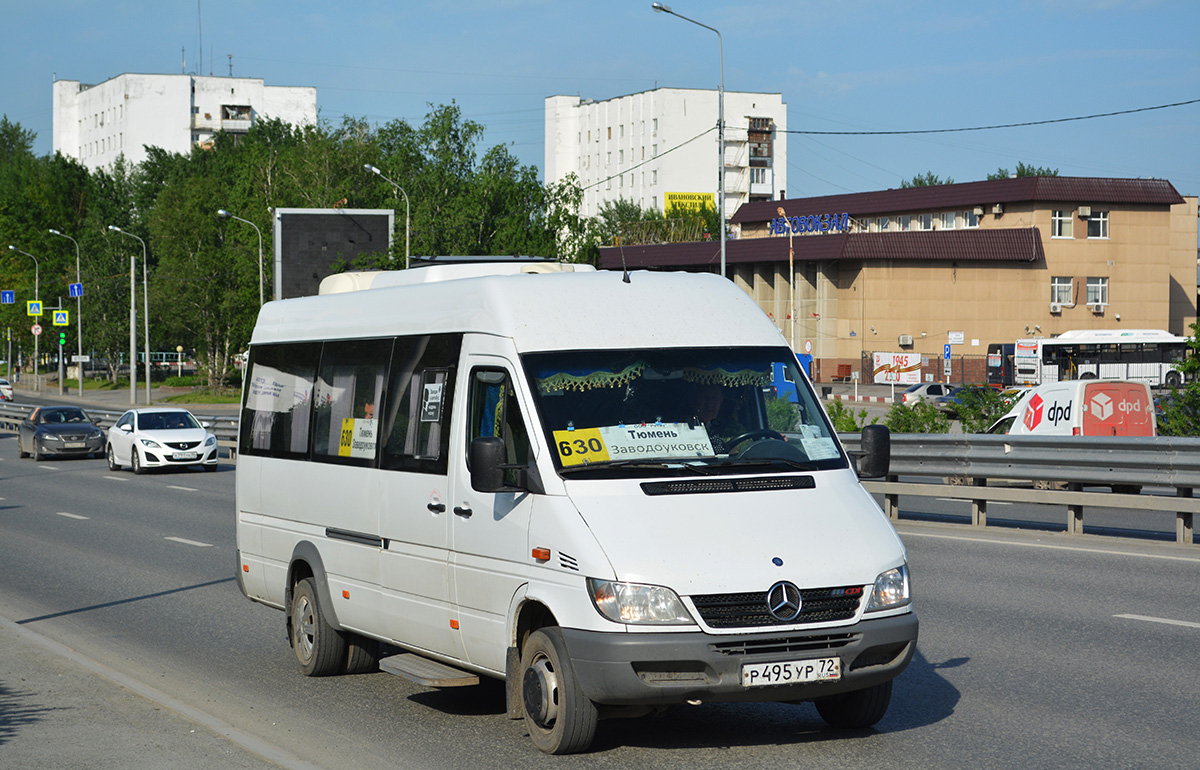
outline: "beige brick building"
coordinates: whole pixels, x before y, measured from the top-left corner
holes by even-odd
[[[947,341],[954,341],[954,355],[985,355],[988,344],[1033,336],[1053,336],[1069,329],[1160,329],[1186,335],[1197,314],[1197,197],[1183,197],[1165,180],[1027,177],[991,181],[746,204],[731,219],[736,238],[727,244],[727,274],[771,316],[799,354],[811,346],[814,380],[827,380],[858,367],[864,353],[909,350],[938,360]],[[655,268],[718,271],[719,244],[706,242],[602,248],[601,267]],[[789,274],[795,273],[795,313],[793,318]]]

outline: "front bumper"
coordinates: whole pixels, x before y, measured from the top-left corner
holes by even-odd
[[[170,449],[154,449],[146,448],[142,449],[143,465],[148,468],[154,467],[185,466],[202,464],[207,465],[215,465],[219,462],[217,446],[207,448],[202,446],[194,450],[198,456],[194,458],[184,459],[174,459],[176,452]]]
[[[607,705],[668,705],[694,700],[713,701],[806,701],[869,687],[895,678],[907,667],[915,651],[919,623],[914,613],[863,621],[852,626],[801,632],[718,636],[701,633],[606,633],[563,628],[563,635],[574,670],[586,695],[596,703]],[[744,687],[741,682],[742,664],[834,657],[841,658],[842,675],[839,681]]]
[[[86,456],[92,454],[103,454],[105,442],[103,435],[95,439],[73,440],[48,440],[44,438],[37,438],[38,453],[43,456]]]

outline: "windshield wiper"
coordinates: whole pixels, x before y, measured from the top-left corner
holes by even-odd
[[[753,459],[729,459],[715,464],[710,467],[729,467],[734,466],[757,467],[781,464],[797,470],[811,471],[818,470],[817,465],[811,462],[803,462],[786,458],[755,458]]]
[[[626,459],[603,463],[569,466],[561,469],[561,473],[566,474],[578,471],[618,468],[649,469],[684,469],[689,470],[699,475],[714,475],[707,465],[699,465],[673,460]]]

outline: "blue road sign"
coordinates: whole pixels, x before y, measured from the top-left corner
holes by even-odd
[[[0,291],[0,304],[15,304],[15,291],[9,290]]]
[[[83,287],[82,283],[69,283],[69,297],[73,298],[82,297],[83,291]]]
[[[944,353],[943,358],[947,360],[951,358],[951,344],[944,344]]]

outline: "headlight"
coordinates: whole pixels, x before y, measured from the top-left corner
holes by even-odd
[[[868,612],[891,609],[908,604],[911,600],[910,588],[907,565],[902,566],[889,570],[879,575],[876,579],[870,600],[866,610]]]
[[[628,624],[693,625],[694,621],[675,592],[667,587],[616,582],[589,578],[587,582],[593,603],[602,615],[613,622]]]
[[[151,448],[161,448],[161,446],[156,442],[150,439],[144,438],[139,438],[140,443],[145,446]]]
[[[213,446],[217,444],[217,440],[215,436],[211,435],[205,440],[205,446]]]
[[[46,433],[41,436],[42,440],[47,440],[58,441],[62,440],[60,436],[50,433]]]
[[[89,434],[89,438],[94,439],[103,437],[103,433],[99,430],[94,430]]]

